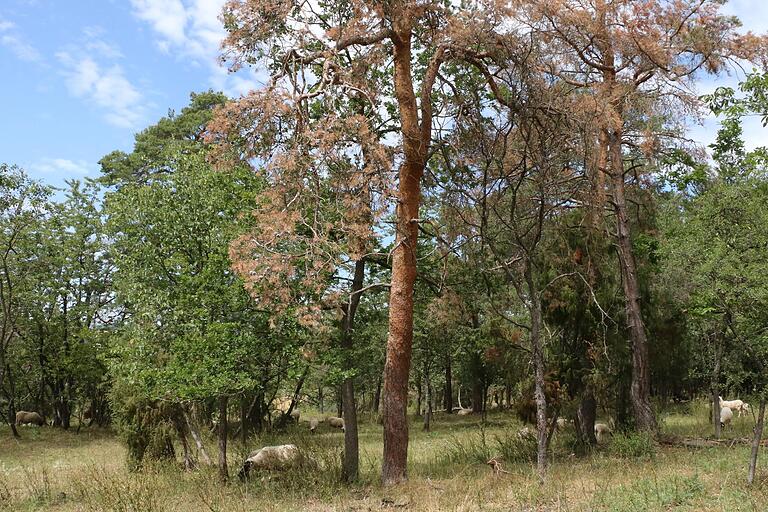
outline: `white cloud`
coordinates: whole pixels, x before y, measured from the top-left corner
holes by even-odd
[[[77,97],[88,99],[105,111],[105,119],[116,127],[131,128],[135,127],[142,118],[144,110],[142,94],[137,90],[125,76],[122,68],[116,64],[109,66],[102,66],[89,55],[75,57],[67,52],[61,52],[56,55],[63,66],[67,86],[71,93]]]
[[[87,175],[95,167],[84,160],[79,160],[75,161],[61,158],[44,158],[28,166],[31,170],[46,174],[56,175],[65,178]]]
[[[19,34],[14,23],[0,18],[0,45],[7,47],[18,59],[29,62],[40,62],[42,58],[39,52]]]
[[[207,67],[211,86],[230,95],[242,94],[258,86],[258,74],[251,70],[243,70],[235,74],[231,74],[219,64],[220,44],[227,34],[218,18],[226,0],[131,0],[135,16],[149,24],[158,36],[157,44],[161,51]]]
[[[179,0],[130,0],[137,17],[149,23],[155,31],[159,33],[167,42],[182,45],[186,42],[187,38],[185,31],[188,16],[184,4]]]

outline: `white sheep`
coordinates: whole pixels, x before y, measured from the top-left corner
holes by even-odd
[[[298,425],[300,418],[300,411],[298,410],[293,410],[290,415],[290,416]]]
[[[253,452],[248,457],[244,462],[243,466],[237,476],[242,480],[246,479],[251,470],[255,469],[264,470],[285,470],[299,464],[303,461],[303,457],[296,445],[290,444],[285,445],[267,446]]]
[[[457,415],[460,416],[468,415],[473,413],[473,409],[472,408],[466,409],[462,408],[458,410]]]
[[[562,430],[574,424],[572,419],[561,418],[557,418],[557,430]]]
[[[597,442],[602,442],[604,437],[612,434],[612,430],[607,424],[603,423],[594,423],[594,431]]]
[[[310,433],[314,434],[317,429],[319,425],[319,420],[315,418],[311,418],[309,422],[309,427]]]
[[[725,427],[726,425],[730,424],[733,418],[733,412],[731,408],[727,406],[722,406],[720,414],[720,419],[721,427]]]
[[[738,399],[734,400],[723,400],[722,397],[718,397],[721,407],[725,407],[729,408],[733,412],[739,412],[741,416],[742,410],[749,411],[749,405],[745,410],[744,407],[745,403],[741,400]]]

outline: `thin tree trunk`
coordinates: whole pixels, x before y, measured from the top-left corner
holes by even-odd
[[[754,480],[756,470],[758,453],[762,437],[766,405],[766,400],[761,397],[759,408],[758,418],[754,428],[754,433],[751,450],[748,478],[748,484],[751,486]]]
[[[417,400],[415,412],[415,417],[420,417],[422,412],[422,376],[417,374]]]
[[[452,374],[451,359],[450,354],[446,355],[445,370],[445,384],[443,402],[443,406],[446,412],[450,414],[452,413]]]
[[[240,424],[241,432],[240,431],[243,448],[247,448],[247,442],[249,434],[249,428],[248,411],[249,413],[248,400],[247,395],[244,393],[241,398],[240,404],[241,408],[240,414],[241,418],[241,426]]]
[[[431,381],[429,373],[429,368],[427,363],[425,360],[424,367],[424,377],[426,389],[426,408],[424,416],[423,431],[430,431],[431,425],[431,419],[433,411],[432,402],[432,392]]]
[[[539,478],[543,481],[546,475],[548,438],[547,425],[547,407],[545,391],[545,365],[543,349],[543,343],[541,338],[542,322],[542,316],[540,300],[529,266],[526,271],[530,300],[531,329],[530,334],[534,366],[536,414],[537,422],[537,471]]]
[[[228,482],[227,449],[227,435],[228,425],[227,414],[228,396],[221,396],[219,399],[219,417],[218,440],[218,447],[219,451],[218,456],[218,466],[219,480],[224,483]]]
[[[307,364],[300,377],[299,381],[298,381],[293,395],[288,410],[282,413],[277,423],[278,427],[283,427],[292,419],[291,415],[299,399],[301,390],[311,367]]]
[[[182,411],[185,420],[190,433],[196,445],[200,459],[207,465],[212,464],[211,459],[207,453],[202,442],[200,435],[195,428],[186,411]]]
[[[8,405],[7,416],[9,425],[14,438],[19,438],[21,437],[16,427],[16,420],[15,389],[15,384],[12,373],[9,366],[6,363],[5,368],[5,380],[7,381],[9,390],[8,397]]]
[[[650,378],[648,342],[640,305],[640,291],[638,282],[636,262],[633,254],[628,211],[625,195],[625,184],[622,151],[622,132],[621,128],[606,132],[611,162],[611,175],[613,206],[616,219],[618,252],[625,302],[626,320],[630,335],[632,351],[632,372],[630,397],[636,428],[656,432],[657,426],[655,415],[650,402]]]
[[[321,415],[324,414],[324,401],[323,388],[321,385],[318,389],[318,397],[320,413]]]
[[[360,301],[365,272],[365,261],[361,259],[355,262],[355,267],[351,289],[351,294],[347,309],[343,318],[341,345],[344,352],[343,357],[344,367],[347,375],[342,384],[343,417],[345,430],[344,435],[345,446],[342,473],[343,479],[347,482],[355,482],[359,476],[359,450],[357,417],[353,377],[349,374],[355,369],[352,351],[354,347],[353,331],[355,314]]]
[[[718,440],[721,435],[721,428],[720,415],[719,386],[720,371],[723,351],[723,344],[725,333],[725,328],[721,335],[716,334],[714,339],[716,344],[714,354],[714,364],[711,383],[712,415],[712,419],[715,432],[715,436]]]
[[[176,413],[173,418],[173,424],[183,448],[183,463],[186,471],[191,471],[196,465],[190,449],[184,426],[184,419],[182,414]]]
[[[372,411],[376,413],[380,413],[380,404],[382,385],[382,380],[381,375],[377,381],[376,389],[372,406]]]

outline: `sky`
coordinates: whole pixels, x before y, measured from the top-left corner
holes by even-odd
[[[188,103],[190,93],[213,89],[235,96],[262,85],[258,72],[246,69],[232,75],[218,63],[219,45],[224,33],[217,16],[225,0],[0,0],[0,162],[20,165],[34,178],[56,186],[63,186],[66,179],[99,176],[98,160],[113,150],[131,151],[134,133],[154,123],[171,109],[180,110]],[[731,0],[725,10],[742,18],[745,30],[768,33],[768,0]],[[714,119],[708,117],[703,126],[692,127],[691,136],[705,145],[713,140],[717,127]],[[749,146],[764,145],[765,132],[755,119],[747,124],[745,134]],[[719,85],[735,85],[740,77],[736,75],[702,81],[699,88],[701,93],[710,92]]]

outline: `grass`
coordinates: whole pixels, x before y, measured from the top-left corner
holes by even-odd
[[[254,438],[247,448],[233,440],[230,455],[233,476],[244,452],[270,443],[295,442],[316,462],[316,466],[282,473],[261,474],[246,484],[219,485],[214,467],[186,473],[174,464],[157,465],[132,473],[126,470],[124,448],[109,431],[83,429],[80,434],[47,428],[23,428],[21,440],[14,440],[6,427],[0,428],[0,510],[107,511],[333,511],[358,512],[378,510],[461,511],[523,510],[528,511],[768,511],[768,462],[759,467],[759,482],[751,488],[745,484],[749,447],[738,444],[696,449],[658,445],[642,435],[617,435],[587,456],[579,457],[572,452],[573,436],[567,432],[557,433],[552,446],[552,463],[546,484],[540,484],[534,474],[530,441],[516,435],[521,425],[506,413],[493,413],[483,426],[479,418],[436,415],[432,433],[423,433],[417,420],[412,423],[409,456],[409,482],[393,489],[380,487],[378,480],[381,455],[381,427],[372,421],[361,425],[361,482],[349,488],[339,484],[338,462],[342,452],[342,433],[328,429],[310,437],[304,424],[283,433]],[[693,405],[687,411],[662,414],[663,432],[678,436],[696,437],[709,435],[705,406]],[[746,437],[751,433],[752,418],[735,418],[734,427],[723,434],[726,439]],[[495,476],[485,462],[490,456],[503,456],[505,473]],[[208,447],[212,453],[216,444],[209,438]]]

